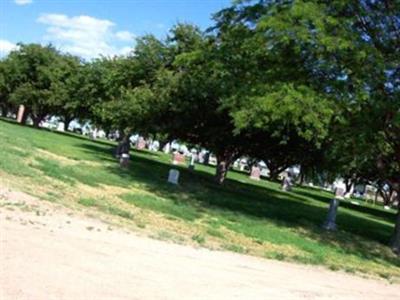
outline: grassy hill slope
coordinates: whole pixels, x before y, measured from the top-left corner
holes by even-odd
[[[0,119],[0,183],[32,194],[46,200],[56,202],[76,209],[115,225],[122,226],[153,237],[180,243],[239,252],[262,257],[326,266],[331,269],[383,277],[395,281],[400,280],[400,259],[394,256],[386,246],[392,233],[395,216],[394,211],[385,211],[381,207],[364,204],[357,206],[343,200],[341,204],[337,221],[340,230],[334,233],[326,233],[320,228],[326,216],[328,204],[333,194],[311,188],[297,187],[291,192],[282,192],[278,184],[263,180],[259,182],[252,181],[244,173],[230,172],[226,184],[222,187],[214,184],[212,179],[213,167],[198,165],[193,173],[185,167],[178,167],[181,171],[180,186],[173,186],[165,182],[170,168],[170,157],[161,153],[142,151],[132,151],[132,161],[128,170],[121,169],[112,155],[113,143],[106,141],[93,141],[81,136],[51,132],[22,126]],[[10,205],[1,201],[0,205]]]

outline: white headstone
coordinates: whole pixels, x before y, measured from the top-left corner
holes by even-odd
[[[286,175],[283,180],[282,185],[282,190],[285,191],[290,191],[292,187],[292,180],[290,176],[288,175]]]
[[[19,105],[19,107],[17,115],[17,121],[18,123],[22,123],[25,111],[25,106],[23,105]]]
[[[179,178],[179,174],[180,174],[178,170],[174,169],[172,169],[169,171],[168,182],[174,184],[178,184]]]
[[[168,153],[166,154],[170,153],[171,147],[171,145],[172,144],[169,143],[165,144],[165,145],[163,149],[164,153]]]
[[[253,166],[251,170],[250,178],[254,180],[260,180],[261,171],[259,167],[257,166]]]
[[[346,188],[346,186],[344,182],[340,180],[336,182],[335,182],[334,186],[335,196],[336,199],[343,199],[345,194]]]
[[[125,168],[128,167],[129,163],[130,155],[125,153],[123,153],[120,158],[120,166]]]

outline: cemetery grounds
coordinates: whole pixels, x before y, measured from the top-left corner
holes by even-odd
[[[173,166],[180,170],[180,183],[176,186],[167,183],[168,172],[171,167],[170,156],[157,152],[131,150],[131,164],[128,169],[121,169],[112,154],[114,143],[103,140],[93,141],[85,137],[68,133],[61,133],[25,127],[0,119],[0,186],[23,192],[48,204],[60,206],[78,214],[84,215],[107,224],[108,230],[118,229],[159,240],[213,250],[222,250],[264,258],[317,266],[327,269],[350,273],[363,277],[378,278],[390,283],[400,283],[400,259],[393,254],[387,246],[393,227],[396,212],[361,201],[356,206],[348,200],[341,201],[337,221],[339,231],[327,233],[321,229],[332,193],[306,187],[296,187],[290,192],[282,192],[279,184],[265,180],[255,181],[248,178],[248,174],[230,170],[225,186],[217,186],[213,181],[214,167],[196,165],[195,171],[188,170],[187,166]],[[20,210],[45,217],[46,213],[41,212],[36,206],[22,200],[15,202],[0,199],[0,206],[9,212]],[[89,234],[94,228],[85,228]]]

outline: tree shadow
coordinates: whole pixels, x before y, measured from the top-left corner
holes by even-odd
[[[383,221],[390,222],[395,222],[396,215],[393,212],[380,210],[365,206],[360,205],[358,206],[344,200],[345,201],[340,201],[340,207],[344,207],[364,214],[368,214]],[[330,198],[329,196],[317,195],[309,191],[304,187],[296,188],[296,194],[302,195],[306,197],[310,197],[318,201],[325,203],[329,203],[333,195]]]
[[[113,146],[108,144],[109,145],[98,145],[97,142],[95,143],[81,143],[76,146],[84,150],[82,151],[89,154],[90,154],[98,159],[102,161],[115,162],[117,162],[117,159],[113,158]]]
[[[167,192],[169,197],[179,197],[181,193],[185,193],[195,200],[199,202],[204,206],[230,210],[260,218],[268,218],[287,225],[294,226],[304,226],[304,219],[318,228],[323,222],[327,213],[328,203],[326,199],[327,209],[312,205],[304,200],[303,194],[298,195],[297,191],[288,193],[265,186],[260,186],[243,183],[234,179],[226,179],[225,185],[221,186],[214,183],[213,176],[205,171],[190,171],[186,166],[170,165],[150,159],[142,157],[134,156],[131,166],[126,172],[124,176],[128,174],[136,181],[147,184],[149,188],[157,193],[165,195]],[[370,238],[364,231],[357,230],[354,223],[360,222],[365,223],[376,222],[371,220],[367,220],[349,214],[345,219],[354,219],[354,222],[345,223],[344,229],[364,236]],[[176,169],[180,171],[180,186],[173,190],[167,182],[168,170],[172,168]],[[118,168],[113,168],[112,172],[119,175],[122,171]],[[315,199],[315,195],[308,195],[306,196]]]
[[[297,187],[291,192],[284,192],[280,190],[278,185],[275,187],[243,183],[236,179],[228,178],[223,186],[215,185],[212,174],[203,170],[189,170],[187,166],[173,165],[157,160],[160,155],[151,155],[146,151],[131,150],[131,165],[126,169],[121,169],[116,160],[112,158],[112,145],[105,147],[91,143],[80,146],[101,160],[105,160],[116,163],[107,166],[108,172],[125,180],[125,182],[133,181],[152,191],[158,196],[171,199],[176,203],[182,203],[199,207],[209,212],[218,211],[227,212],[234,215],[242,215],[261,220],[267,219],[278,225],[295,228],[300,227],[308,230],[303,233],[310,238],[337,247],[338,243],[344,251],[368,259],[378,260],[383,259],[398,264],[398,260],[391,258],[389,254],[379,254],[379,249],[367,242],[373,241],[386,245],[390,238],[393,229],[389,224],[385,224],[376,220],[352,214],[351,211],[356,211],[390,222],[394,222],[394,216],[385,212],[377,211],[371,208],[353,206],[347,203],[340,204],[347,210],[339,210],[337,221],[340,232],[327,234],[320,228],[326,216],[330,199],[328,196],[319,195]],[[180,184],[176,186],[167,183],[168,172],[172,168],[180,171]],[[326,207],[314,204],[313,200],[325,203]]]

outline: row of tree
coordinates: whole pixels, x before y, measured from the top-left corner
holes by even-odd
[[[138,38],[134,53],[125,57],[103,58],[87,62],[59,52],[51,46],[21,45],[0,62],[0,107],[3,115],[14,112],[19,104],[24,104],[35,126],[48,116],[57,115],[64,121],[66,128],[73,119],[88,120],[106,131],[117,130],[125,140],[134,132],[157,135],[167,140],[177,139],[210,149],[217,157],[216,181],[222,183],[234,159],[244,155],[265,161],[273,178],[290,165],[300,164],[304,176],[324,172],[333,178],[341,175],[349,182],[373,182],[388,186],[400,196],[400,52],[400,5],[398,1],[348,0],[313,1],[260,0],[256,1],[240,1],[214,15],[214,26],[204,32],[195,26],[187,24],[177,24],[164,40],[150,35]],[[392,245],[394,250],[400,252],[400,217],[399,213]]]

